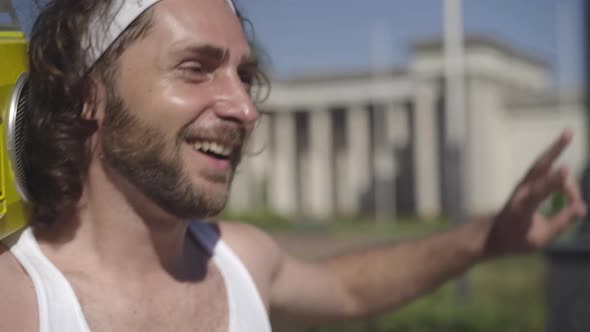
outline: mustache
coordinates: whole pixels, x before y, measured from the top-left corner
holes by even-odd
[[[240,148],[244,145],[247,138],[247,130],[242,126],[230,123],[219,123],[217,124],[202,126],[194,126],[194,125],[186,127],[180,132],[178,139],[179,142],[186,141],[195,141],[200,140],[217,142],[229,147]]]

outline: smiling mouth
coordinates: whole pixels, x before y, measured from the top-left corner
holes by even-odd
[[[218,142],[203,140],[198,140],[192,143],[191,143],[194,150],[200,152],[217,159],[225,160],[229,160],[235,150],[234,146]]]

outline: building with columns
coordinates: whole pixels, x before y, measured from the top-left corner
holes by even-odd
[[[414,43],[408,65],[404,68],[389,71],[324,75],[310,75],[285,81],[273,81],[270,97],[260,108],[267,112],[256,129],[249,146],[248,154],[236,175],[228,208],[234,212],[264,207],[285,215],[324,218],[339,216],[372,215],[382,219],[407,214],[429,219],[445,213],[447,205],[444,190],[446,181],[443,159],[445,127],[444,118],[444,62],[442,45],[439,39]],[[549,67],[543,62],[499,41],[483,37],[473,37],[465,40],[467,126],[464,159],[465,205],[471,215],[484,214],[498,209],[507,198],[511,190],[538,154],[566,127],[573,129],[576,137],[563,159],[576,174],[580,173],[587,157],[588,123],[582,95],[574,92],[552,91]]]

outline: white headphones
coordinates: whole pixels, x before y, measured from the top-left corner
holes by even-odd
[[[90,21],[88,33],[82,40],[82,48],[88,50],[86,60],[87,68],[91,68],[102,55],[128,26],[144,12],[161,0],[115,0],[106,14],[95,17]],[[236,10],[232,0],[225,0],[235,14]]]

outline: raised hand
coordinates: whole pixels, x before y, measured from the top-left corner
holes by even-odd
[[[564,131],[561,135],[538,159],[515,189],[509,200],[500,212],[494,219],[487,241],[486,252],[487,257],[509,254],[524,254],[542,248],[551,242],[557,237],[575,220],[585,215],[586,211],[586,206],[581,197],[579,187],[569,174],[567,167],[554,168],[555,161],[570,142],[572,138],[572,131]],[[538,212],[539,205],[554,192],[562,192],[567,197],[567,204],[552,216],[546,218]]]

